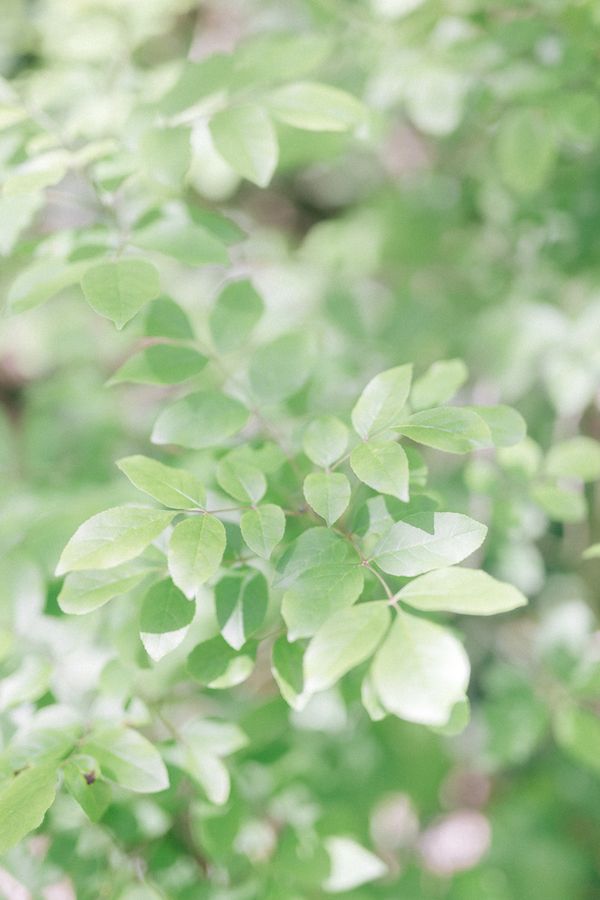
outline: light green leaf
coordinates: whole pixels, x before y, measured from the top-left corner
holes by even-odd
[[[405,520],[395,523],[392,527],[377,543],[371,557],[383,571],[393,575],[408,576],[415,576],[429,571],[458,563],[472,554],[483,542],[487,533],[486,526],[462,514],[452,513],[418,513],[410,516]]]
[[[109,509],[94,516],[80,526],[64,548],[56,569],[56,574],[60,575],[70,571],[111,568],[136,557],[156,538],[161,534],[173,518],[174,513],[150,508],[121,506]]]
[[[63,613],[79,615],[85,614],[99,608],[115,597],[123,595],[137,586],[147,576],[147,571],[133,563],[125,564],[109,570],[73,572],[67,575],[58,597],[58,603]]]
[[[433,363],[423,376],[415,380],[411,393],[411,406],[417,410],[441,405],[453,397],[466,381],[468,377],[468,371],[463,361],[459,359],[452,359]]]
[[[226,532],[220,520],[213,516],[205,514],[191,517],[177,524],[173,530],[168,549],[168,562],[169,572],[175,584],[190,598],[194,597],[199,587],[218,571],[226,545]]]
[[[303,705],[302,695],[304,687],[303,664],[304,651],[300,643],[291,643],[282,635],[274,642],[272,650],[271,671],[283,698],[293,709],[300,709]]]
[[[497,580],[483,571],[458,567],[438,569],[416,578],[399,591],[397,597],[402,601],[415,608],[425,611],[442,611],[472,615],[491,615],[506,612],[525,605],[527,601],[526,597],[514,586]]]
[[[227,265],[229,261],[228,253],[224,244],[205,228],[182,218],[171,217],[159,219],[132,234],[132,243],[143,249],[169,256],[183,264],[192,267],[208,265]]]
[[[484,420],[472,410],[458,407],[438,407],[413,414],[401,424],[397,424],[397,431],[419,443],[447,452],[463,453],[489,446],[491,441],[490,430]]]
[[[145,335],[149,337],[158,337],[175,340],[193,340],[195,336],[190,320],[180,305],[167,297],[160,297],[149,304],[145,318]]]
[[[53,802],[56,794],[56,764],[49,763],[28,767],[13,777],[0,782],[0,854],[4,854],[12,847],[18,844],[27,834],[41,825],[46,812]]]
[[[279,561],[277,568],[279,574],[275,582],[277,586],[289,587],[303,574],[311,569],[325,565],[346,565],[353,566],[358,564],[360,560],[358,555],[351,545],[333,532],[322,526],[308,529],[289,545]]]
[[[509,447],[520,443],[526,437],[526,424],[523,418],[516,410],[504,405],[494,406],[474,406],[464,407],[464,409],[470,409],[483,419],[490,432],[492,444],[497,447]]]
[[[600,542],[590,546],[583,552],[582,557],[584,559],[590,559],[600,557]]]
[[[329,527],[336,522],[348,506],[351,495],[351,488],[347,477],[341,473],[318,472],[310,474],[304,479],[303,488],[304,497],[313,510],[325,519]]]
[[[267,483],[264,474],[257,468],[232,456],[221,460],[217,468],[217,480],[221,488],[232,497],[241,502],[255,504],[261,500],[267,490]]]
[[[149,181],[154,182],[173,191],[181,192],[182,184],[190,165],[191,155],[189,127],[182,127],[168,127],[152,128],[144,133],[139,144],[139,167]]]
[[[260,572],[250,569],[228,575],[219,581],[215,588],[215,604],[217,620],[222,634],[227,643],[236,650],[240,650],[246,642],[260,627],[264,620],[268,603],[268,589],[266,580]]]
[[[298,82],[283,86],[270,93],[267,98],[268,106],[275,118],[292,126],[309,131],[344,131],[355,127],[365,119],[366,111],[362,103],[346,92],[330,86],[314,82]]]
[[[139,733],[129,728],[102,726],[94,730],[81,748],[81,752],[95,758],[99,763],[103,776],[129,790],[142,793],[152,793],[166,790],[169,786],[168,774],[160,755],[154,746]]]
[[[127,382],[146,384],[177,384],[191,378],[200,373],[207,363],[207,358],[191,347],[180,346],[164,343],[159,343],[144,348],[129,358],[114,374],[107,383],[111,385]]]
[[[96,822],[100,820],[110,803],[111,797],[110,785],[101,780],[96,761],[93,757],[78,755],[71,758],[64,767],[64,782],[69,792],[75,799],[92,822]]]
[[[278,152],[277,136],[269,115],[262,107],[254,104],[248,104],[241,106],[233,106],[219,111],[211,118],[209,127],[215,147],[224,160],[241,176],[262,187],[267,187],[277,166]]]
[[[180,766],[199,783],[204,791],[209,801],[215,805],[220,806],[226,803],[230,794],[230,779],[227,767],[219,757],[200,746],[187,742],[180,750]]]
[[[343,455],[348,445],[348,429],[339,419],[333,416],[321,416],[310,423],[303,435],[303,448],[305,453],[313,463],[326,469]]]
[[[272,504],[265,504],[255,509],[249,510],[242,515],[240,523],[242,537],[249,548],[263,559],[269,559],[275,547],[282,539],[285,531],[285,514],[279,506]]]
[[[89,261],[74,263],[65,262],[52,258],[37,259],[18,274],[11,284],[7,296],[7,304],[11,312],[22,312],[33,308],[45,302],[68,288],[78,283],[90,265]]]
[[[157,418],[152,434],[152,442],[158,444],[173,444],[193,449],[198,449],[218,445],[237,432],[246,424],[249,414],[245,407],[237,400],[217,392],[197,392],[188,395],[165,408]]]
[[[227,285],[219,295],[211,312],[209,321],[211,332],[215,345],[220,352],[227,352],[234,350],[243,345],[262,316],[264,305],[262,299],[249,280],[240,280]]]
[[[309,568],[299,576],[284,594],[281,609],[282,615],[288,629],[289,640],[293,641],[299,638],[312,636],[332,614],[350,606],[356,601],[362,592],[364,583],[364,570],[357,561],[352,564],[326,564]]]
[[[365,884],[383,877],[388,873],[388,867],[381,858],[366,849],[351,838],[346,837],[330,836],[325,839],[325,846],[330,858],[330,871],[322,886],[324,890],[331,893],[346,892]]]
[[[139,628],[141,640],[149,656],[156,662],[173,650],[184,640],[195,613],[195,603],[187,599],[184,595],[168,578],[152,586],[145,596],[141,611]]]
[[[253,671],[256,647],[248,643],[240,652],[235,651],[220,635],[196,646],[188,656],[187,665],[188,671],[191,676],[202,684],[214,688],[226,688],[234,686],[244,681]]]
[[[350,464],[356,476],[363,482],[378,492],[392,495],[403,501],[409,501],[409,470],[408,461],[405,451],[398,443],[382,440],[371,440],[358,445],[352,452],[350,458]]]
[[[258,349],[252,359],[249,371],[250,383],[257,398],[266,403],[277,403],[298,392],[310,376],[314,362],[314,350],[312,341],[306,332],[294,332],[283,335]]]
[[[560,478],[575,478],[587,482],[595,481],[600,478],[600,442],[586,436],[576,436],[576,437],[563,441],[553,446],[546,457],[545,468],[548,474]]]
[[[95,311],[114,322],[117,328],[121,329],[144,305],[158,296],[160,292],[160,284],[158,272],[154,266],[142,260],[136,259],[126,259],[113,262],[104,262],[96,264],[86,270],[81,280],[81,286],[86,300]]]
[[[584,495],[579,491],[561,487],[548,482],[542,482],[533,486],[531,493],[533,498],[541,507],[550,519],[560,522],[579,522],[586,518],[586,504]]]
[[[356,431],[364,440],[376,434],[400,423],[402,413],[409,393],[412,375],[412,365],[403,365],[385,371],[375,376],[364,389],[352,411],[352,423]]]
[[[553,728],[557,742],[564,749],[576,760],[595,772],[600,773],[600,720],[595,712],[579,708],[573,705],[565,705],[557,711],[553,723]]]
[[[543,187],[554,166],[557,149],[556,136],[552,121],[546,113],[539,109],[523,109],[511,109],[500,122],[496,142],[497,158],[502,178],[511,189],[520,194],[531,194]]]
[[[158,461],[142,455],[134,455],[117,461],[117,465],[135,487],[157,500],[164,505],[176,509],[188,509],[202,507],[205,502],[205,489],[195,475],[185,470],[165,465]]]
[[[390,623],[390,608],[385,602],[369,602],[342,610],[330,617],[314,636],[309,644],[304,657],[304,668],[305,692],[311,694],[331,687],[347,672],[371,656],[382,639]]]
[[[437,726],[447,724],[454,704],[463,699],[468,685],[470,667],[468,658],[461,644],[446,628],[399,610],[396,618],[384,642],[376,654],[371,671],[373,686],[383,706],[390,712],[408,721]]]

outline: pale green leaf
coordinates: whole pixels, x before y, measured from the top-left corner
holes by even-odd
[[[304,480],[303,487],[304,497],[313,510],[325,520],[329,526],[336,522],[346,509],[350,500],[351,492],[351,486],[346,476],[341,473],[321,472],[309,474]]]
[[[196,646],[188,656],[187,665],[189,674],[196,680],[202,684],[214,688],[225,689],[236,685],[245,681],[252,671],[254,666],[256,647],[252,644],[248,644],[240,651],[236,651],[219,635]]]
[[[278,156],[277,136],[269,115],[263,108],[255,104],[247,104],[242,106],[232,106],[218,112],[211,118],[209,127],[215,147],[224,160],[241,176],[262,187],[267,187],[276,168]]]
[[[357,478],[378,492],[392,495],[403,501],[409,501],[409,470],[408,461],[405,451],[398,443],[382,440],[372,440],[359,444],[352,452],[350,458],[350,464]]]
[[[495,579],[483,571],[458,567],[453,567],[435,570],[414,579],[397,593],[398,599],[413,607],[425,611],[442,611],[472,615],[491,615],[506,612],[527,604],[527,599],[516,587]]]
[[[87,261],[73,263],[63,262],[52,258],[37,259],[18,274],[11,284],[7,296],[7,304],[12,313],[22,312],[33,308],[45,302],[70,287],[78,283],[91,264]]]
[[[330,836],[325,839],[325,847],[330,858],[330,871],[322,886],[326,892],[333,893],[348,892],[362,885],[381,878],[388,873],[388,867],[380,857],[367,850],[353,839],[340,836]]]
[[[383,571],[394,575],[413,576],[461,562],[473,553],[483,542],[487,533],[486,526],[464,515],[456,513],[434,512],[436,513],[418,513],[396,523],[383,535],[374,548],[372,558]]]
[[[144,598],[140,616],[140,638],[149,656],[156,662],[176,648],[185,638],[195,613],[195,603],[187,599],[184,595],[168,578],[152,586]]]
[[[55,799],[57,778],[56,764],[49,763],[29,767],[0,783],[0,854],[6,853],[9,849],[17,844],[30,832],[40,826],[48,809]]]
[[[168,546],[168,564],[169,572],[175,584],[190,598],[194,597],[199,587],[208,580],[218,571],[226,545],[226,534],[223,524],[216,517],[207,514],[193,516],[177,524],[173,530]]]
[[[281,612],[288,629],[289,640],[312,636],[331,615],[353,604],[362,593],[364,582],[364,570],[357,561],[350,564],[327,564],[311,567],[301,574],[286,591],[282,601]]]
[[[56,569],[56,574],[60,575],[70,571],[111,568],[136,557],[156,538],[160,535],[172,520],[174,513],[150,508],[121,506],[109,509],[94,516],[80,526],[64,548]]]
[[[183,264],[192,267],[208,265],[227,265],[229,258],[226,246],[205,228],[192,222],[173,216],[156,220],[133,234],[132,243],[143,249],[169,256]]]
[[[63,613],[79,615],[88,613],[102,606],[113,598],[123,595],[137,586],[146,576],[147,572],[134,563],[125,563],[124,565],[106,570],[74,572],[67,575],[58,597],[58,603]]]
[[[519,444],[526,437],[526,424],[523,418],[516,410],[504,405],[494,406],[475,406],[463,407],[471,410],[484,420],[489,429],[491,437],[491,442],[494,446],[504,448]]]
[[[231,496],[242,503],[256,504],[261,500],[267,490],[267,483],[264,474],[257,468],[232,456],[221,460],[217,468],[217,480],[221,488]]]
[[[169,786],[169,780],[166,768],[157,749],[139,733],[129,728],[104,726],[96,728],[82,746],[80,752],[90,755],[98,761],[104,777],[131,791],[143,793],[152,793],[166,790]]]
[[[466,381],[468,377],[468,371],[463,361],[459,359],[453,359],[434,362],[422,377],[415,380],[411,393],[411,406],[417,410],[441,405],[453,397]]]
[[[398,425],[409,394],[412,375],[412,365],[403,365],[385,371],[375,376],[365,387],[352,411],[352,423],[357,433],[365,440],[377,433]]]
[[[374,688],[383,706],[390,712],[408,721],[437,726],[446,724],[450,717],[453,705],[463,699],[468,685],[470,667],[468,658],[461,644],[446,628],[399,610],[396,618],[384,642],[376,654],[371,671]]]
[[[81,280],[82,290],[87,301],[96,312],[114,322],[117,328],[121,329],[144,305],[159,296],[160,284],[158,272],[154,266],[147,262],[137,259],[126,259],[113,262],[98,263],[87,269]]]
[[[382,639],[390,623],[390,610],[388,604],[381,602],[376,603],[368,602],[342,610],[330,617],[317,632],[310,642],[304,656],[304,666],[305,692],[311,694],[331,687],[347,672],[372,655]]]
[[[222,352],[229,352],[243,345],[262,315],[264,308],[263,301],[249,280],[240,280],[229,284],[221,291],[211,312],[209,321],[212,337],[218,350]]]
[[[560,522],[580,522],[586,518],[586,504],[584,495],[579,490],[563,487],[547,482],[541,482],[533,486],[531,493],[533,498],[541,507],[550,519]]]
[[[286,85],[271,92],[267,98],[268,106],[275,118],[287,124],[301,129],[313,131],[344,131],[354,128],[365,119],[366,111],[364,106],[353,96],[337,88],[314,82],[299,82]]]
[[[592,438],[580,435],[556,444],[551,448],[546,458],[545,467],[548,474],[560,478],[574,478],[589,482],[600,479],[600,443]]]
[[[266,403],[277,403],[298,392],[310,376],[314,362],[314,350],[312,341],[306,332],[293,332],[281,336],[268,344],[264,345],[255,352],[250,365],[249,374],[251,386],[257,398]]]
[[[300,709],[303,705],[302,695],[304,688],[303,661],[304,652],[302,646],[298,643],[291,643],[282,635],[273,643],[271,662],[271,671],[283,698],[293,709]]]
[[[305,453],[312,462],[320,467],[327,468],[343,455],[348,445],[348,429],[339,419],[333,416],[321,416],[310,423],[303,435],[303,448]]]
[[[259,556],[264,559],[269,559],[274,549],[283,537],[285,529],[285,514],[279,506],[272,504],[265,504],[254,509],[246,511],[241,518],[240,524],[242,536],[248,547]]]
[[[117,465],[135,487],[157,500],[165,506],[175,509],[188,509],[202,507],[205,502],[205,493],[203,485],[193,474],[185,470],[165,465],[158,461],[142,455],[134,455],[117,461]]]
[[[482,418],[470,409],[455,407],[437,407],[412,414],[405,422],[397,425],[397,431],[419,443],[447,452],[463,453],[489,446],[491,442],[490,429]]]
[[[158,343],[144,348],[129,358],[114,374],[108,382],[109,386],[126,382],[145,384],[178,384],[199,374],[207,363],[207,358],[191,347],[179,346],[166,343]]]
[[[217,619],[223,638],[236,650],[241,649],[248,639],[253,636],[263,623],[268,605],[268,589],[266,580],[260,572],[250,569],[235,572],[221,579],[215,587],[215,606]]]
[[[63,768],[65,786],[81,807],[91,821],[96,822],[101,819],[111,801],[111,790],[109,785],[100,779],[100,774],[95,758],[88,756],[78,755],[71,758]]]
[[[554,166],[557,149],[556,135],[552,120],[542,109],[510,109],[499,124],[496,142],[497,158],[501,175],[504,181],[511,189],[520,194],[531,194],[543,187]]]
[[[157,418],[152,434],[152,442],[158,444],[173,444],[193,449],[198,449],[218,445],[237,432],[246,424],[249,414],[245,407],[239,401],[218,392],[197,392],[188,395],[165,408]]]

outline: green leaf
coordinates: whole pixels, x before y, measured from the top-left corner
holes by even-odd
[[[386,602],[369,602],[342,610],[330,617],[310,641],[304,656],[304,668],[305,692],[311,694],[331,687],[347,672],[372,655],[382,639],[390,623],[390,609]]]
[[[266,580],[260,572],[250,569],[227,576],[219,581],[215,588],[215,603],[217,619],[223,637],[234,649],[239,650],[263,623],[268,606],[268,589]]]
[[[356,476],[363,482],[378,492],[392,495],[403,501],[409,501],[409,470],[408,461],[405,451],[398,443],[382,440],[371,440],[358,445],[352,452],[350,458],[350,464]]]
[[[413,514],[402,521],[395,523],[376,545],[372,555],[374,561],[385,573],[402,576],[413,576],[461,562],[475,551],[483,542],[487,533],[486,526],[462,514],[437,512]]]
[[[233,456],[222,459],[217,468],[217,480],[221,488],[232,497],[241,502],[255,504],[261,500],[267,490],[267,483],[264,474],[257,468]]]
[[[215,147],[224,160],[240,175],[261,187],[267,187],[277,166],[278,152],[277,136],[269,115],[262,107],[254,104],[248,104],[241,106],[233,106],[217,112],[211,119],[209,127]]]
[[[227,88],[230,80],[232,57],[224,54],[216,53],[198,62],[192,62],[185,60],[179,76],[174,84],[158,102],[158,109],[165,115],[173,115],[182,112],[215,93]]]
[[[151,128],[143,134],[139,144],[139,167],[149,181],[160,185],[172,191],[181,192],[182,183],[189,168],[191,158],[190,135],[189,127],[171,127]]]
[[[249,645],[245,646],[242,651],[237,652],[219,635],[196,646],[188,656],[187,665],[188,672],[192,677],[203,685],[213,688],[225,688],[234,686],[244,681],[252,671],[254,664],[255,648]]]
[[[69,792],[75,799],[92,822],[97,822],[102,818],[111,801],[111,793],[110,786],[105,782],[101,780],[96,761],[93,757],[78,755],[71,758],[64,767],[64,782]]]
[[[475,406],[463,407],[471,410],[484,420],[489,429],[492,444],[497,447],[509,447],[520,443],[526,437],[526,424],[522,416],[515,410],[510,407],[502,405],[494,406]]]
[[[545,465],[546,472],[550,475],[560,478],[575,478],[587,482],[595,481],[600,478],[600,443],[592,438],[584,436],[577,436],[554,445],[550,450],[546,458]]]
[[[447,724],[454,704],[463,699],[468,685],[470,667],[468,658],[461,644],[447,629],[421,618],[400,611],[384,642],[376,654],[371,671],[371,676],[376,693],[385,709],[401,718],[422,724],[438,726]]]
[[[304,688],[303,662],[304,652],[302,646],[298,643],[290,643],[283,634],[273,643],[271,662],[271,671],[283,698],[293,709],[300,709],[303,705],[302,695]]]
[[[246,424],[249,414],[245,407],[237,400],[217,392],[195,392],[177,401],[163,410],[157,418],[152,434],[152,442],[158,444],[173,444],[192,449],[200,449],[221,444],[229,437],[238,432]]]
[[[288,629],[289,640],[293,641],[299,638],[312,636],[330,616],[342,609],[349,607],[356,601],[362,592],[364,584],[364,569],[357,561],[341,564],[325,564],[309,568],[299,576],[284,594],[281,609],[282,615]]]
[[[586,516],[586,507],[585,498],[580,491],[565,488],[546,482],[542,482],[533,486],[531,493],[533,498],[541,507],[550,519],[560,522],[579,522],[584,520]]]
[[[107,383],[111,385],[127,382],[146,384],[177,384],[191,378],[200,373],[207,363],[207,358],[191,347],[177,346],[165,343],[159,343],[144,348],[129,358],[114,374]]]
[[[306,332],[294,332],[283,335],[258,349],[252,359],[249,371],[251,387],[258,399],[266,403],[277,403],[298,392],[310,376],[314,362],[313,342]]]
[[[491,439],[490,429],[482,418],[470,409],[455,407],[438,407],[413,414],[404,422],[395,426],[399,432],[417,442],[446,452],[463,453],[489,446]]]
[[[553,722],[554,733],[558,744],[576,760],[595,772],[600,773],[600,720],[595,712],[579,708],[573,705],[566,705],[558,709]]]
[[[132,234],[132,243],[143,249],[168,256],[187,266],[194,267],[208,265],[228,265],[229,257],[226,246],[205,228],[192,222],[174,216],[157,220]]]
[[[279,561],[277,566],[279,575],[274,584],[284,587],[288,587],[307,570],[324,565],[342,564],[347,565],[357,565],[360,561],[359,556],[349,543],[325,527],[313,527],[302,533],[286,550]]]
[[[423,611],[442,611],[472,615],[491,615],[506,612],[525,605],[527,601],[526,597],[514,586],[497,580],[480,570],[456,567],[439,569],[416,578],[399,591],[397,596],[399,600]]]
[[[179,304],[167,297],[160,297],[149,304],[145,320],[145,334],[149,337],[161,337],[174,340],[193,340],[195,336],[190,320]]]
[[[173,650],[184,640],[195,613],[195,603],[187,599],[184,595],[168,578],[152,586],[145,596],[141,611],[139,629],[142,642],[149,656],[156,662]]]
[[[0,782],[0,854],[4,854],[12,847],[18,844],[27,834],[41,825],[45,814],[54,801],[56,792],[56,764],[49,763],[28,767],[13,777]]]
[[[241,518],[240,524],[242,536],[248,547],[259,556],[264,559],[269,559],[275,547],[282,539],[285,531],[285,514],[279,506],[272,504],[267,504],[245,512]]]
[[[404,407],[409,393],[412,375],[412,365],[403,365],[385,371],[377,375],[367,384],[352,411],[352,423],[357,433],[365,440],[377,433],[399,424]]]
[[[323,517],[329,526],[336,522],[346,509],[349,503],[351,495],[351,489],[350,484],[346,476],[340,473],[319,472],[310,474],[304,479],[303,488],[304,497],[313,510],[319,515]]]
[[[365,119],[366,110],[358,100],[346,92],[328,85],[312,82],[298,82],[283,86],[270,93],[267,98],[268,106],[275,118],[285,123],[301,129],[312,131],[344,131],[354,128]]]
[[[122,595],[136,587],[147,576],[147,571],[133,563],[125,564],[108,570],[73,572],[67,575],[58,597],[58,603],[63,613],[79,615],[88,613],[101,607],[112,599]]]
[[[205,514],[186,519],[175,526],[170,539],[168,550],[168,562],[169,572],[175,584],[190,598],[194,597],[199,587],[213,576],[219,569],[226,545],[226,534],[224,526],[216,517]]]
[[[157,500],[165,506],[175,509],[187,509],[203,507],[206,498],[204,488],[196,476],[186,470],[174,468],[142,455],[134,455],[117,461],[117,465],[135,487]]]
[[[103,262],[88,268],[81,280],[81,286],[86,300],[95,311],[114,322],[117,328],[121,329],[145,304],[154,299],[160,294],[160,284],[158,272],[155,267],[147,262],[137,259],[127,259],[114,262]]]
[[[78,283],[91,264],[87,261],[75,263],[68,263],[52,258],[37,259],[18,274],[11,284],[7,296],[7,305],[11,312],[22,312],[36,307],[57,295],[67,288],[73,286]]]
[[[160,755],[154,746],[139,733],[129,728],[102,726],[94,730],[81,748],[81,752],[89,755],[97,760],[104,777],[131,791],[143,793],[152,793],[166,790],[169,786],[168,774]]]
[[[426,373],[414,382],[411,393],[411,406],[417,410],[441,405],[453,397],[466,381],[468,377],[468,371],[463,361],[459,359],[452,359],[433,363]]]
[[[511,109],[500,122],[496,143],[497,158],[501,175],[505,183],[518,194],[531,194],[541,189],[547,180],[554,166],[557,149],[556,136],[552,121],[544,111],[537,109],[523,109]]]
[[[600,557],[600,542],[590,546],[583,552],[582,557],[584,559],[590,559]]]
[[[227,285],[219,295],[211,312],[209,321],[211,332],[216,348],[221,352],[229,352],[238,348],[243,345],[262,316],[264,305],[262,299],[249,280],[240,280]]]
[[[344,454],[348,444],[348,429],[339,419],[333,416],[321,416],[310,423],[303,435],[303,448],[306,455],[314,464],[327,469]]]
[[[185,745],[180,750],[180,756],[179,765],[201,786],[210,802],[218,806],[225,804],[229,798],[230,792],[230,778],[227,768],[221,759],[201,746],[186,741]]]
[[[56,569],[56,574],[60,575],[70,571],[111,568],[136,557],[154,540],[160,535],[172,520],[174,513],[145,507],[134,507],[122,506],[109,509],[90,518],[79,527],[67,544],[63,551]]]
[[[330,871],[323,885],[324,890],[330,893],[348,892],[362,885],[381,878],[388,873],[388,867],[378,856],[367,850],[353,839],[346,837],[330,836],[325,839],[325,845],[330,858]]]

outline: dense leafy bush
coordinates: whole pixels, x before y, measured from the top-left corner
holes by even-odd
[[[593,3],[402,0],[212,3],[193,0],[9,0],[2,23],[0,126],[2,283],[6,312],[0,346],[2,467],[0,685],[0,892],[85,898],[315,898],[331,892],[354,897],[465,900],[591,899],[600,893],[597,850],[600,833],[600,653],[596,628],[598,535],[600,312],[596,283],[600,117],[597,70],[598,14]]]

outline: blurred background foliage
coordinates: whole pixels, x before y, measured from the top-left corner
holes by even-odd
[[[272,685],[267,662],[248,683],[228,692],[174,692],[166,706],[174,718],[192,708],[236,722],[249,739],[231,755],[232,798],[220,807],[182,781],[156,798],[117,794],[99,825],[90,824],[69,795],[60,795],[39,834],[8,853],[2,864],[0,889],[7,897],[150,898],[317,898],[328,871],[327,837],[342,833],[375,850],[390,867],[386,879],[342,892],[340,896],[405,900],[588,900],[600,896],[600,643],[597,629],[599,560],[582,561],[583,550],[600,539],[598,474],[549,482],[533,478],[551,445],[581,434],[600,439],[600,282],[598,264],[600,233],[600,5],[594,0],[291,0],[284,4],[259,0],[3,0],[0,33],[0,167],[5,178],[30,177],[18,167],[27,158],[56,151],[46,135],[56,129],[70,145],[99,147],[96,178],[107,191],[134,170],[144,188],[125,188],[125,209],[140,217],[174,202],[173,184],[185,173],[185,206],[204,223],[214,210],[226,216],[234,274],[251,277],[267,304],[261,338],[298,326],[320,336],[319,370],[289,406],[296,415],[348,408],[367,377],[389,366],[412,361],[420,373],[436,360],[461,357],[471,372],[460,398],[473,404],[512,403],[526,418],[531,439],[491,460],[485,451],[472,457],[428,456],[433,482],[450,504],[490,523],[484,568],[518,585],[531,599],[528,610],[504,621],[464,620],[472,666],[472,723],[454,738],[391,718],[371,723],[359,703],[359,681],[352,676],[300,713],[291,712]],[[0,337],[0,625],[0,664],[9,687],[0,689],[3,740],[36,710],[57,702],[111,712],[132,696],[160,702],[175,671],[150,667],[137,637],[135,614],[117,603],[82,620],[61,615],[53,571],[62,546],[83,517],[134,496],[114,466],[115,458],[144,450],[155,414],[174,388],[104,384],[147,331],[143,316],[121,334],[87,307],[77,290],[67,289],[48,304],[14,314],[17,278],[33,257],[84,259],[106,244],[106,218],[121,210],[100,208],[88,182],[75,171],[62,176],[0,195],[1,288],[7,310]],[[270,184],[262,189],[243,179],[216,152],[202,116],[192,123],[191,157],[147,136],[158,103],[167,116],[182,63],[234,52],[241,80],[260,87],[282,70],[337,85],[365,102],[369,119],[354,132],[310,132],[279,123],[279,166]],[[217,266],[187,270],[173,263],[168,290],[202,335],[223,275]],[[568,693],[582,698],[589,715],[577,738],[552,715]],[[132,709],[131,722],[148,725],[148,711]]]

